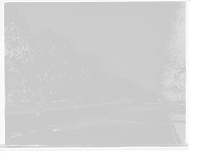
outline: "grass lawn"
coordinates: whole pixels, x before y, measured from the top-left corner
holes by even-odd
[[[48,112],[43,112],[40,116],[36,118],[34,114],[26,114],[22,115],[6,116],[5,119],[5,131],[6,135],[12,134],[24,129],[29,129],[33,130],[40,129],[45,127],[45,125],[60,125],[73,122],[84,119],[99,115],[103,113],[112,112],[110,111],[119,110],[125,108],[129,106],[133,106],[134,103],[130,104],[116,106],[118,105],[108,106],[99,106],[99,108],[94,107],[82,108],[77,110],[79,111],[71,110],[64,110]]]
[[[180,123],[175,121],[185,121],[185,114],[178,114],[176,115],[171,115],[171,119],[173,123],[175,128],[178,135],[181,140],[181,141],[184,145],[186,142],[186,132],[185,123]]]
[[[174,123],[175,128],[180,139],[182,143],[185,143],[186,141],[186,124],[184,123]]]

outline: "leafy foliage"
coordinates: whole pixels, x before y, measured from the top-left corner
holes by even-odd
[[[8,101],[12,96],[15,96],[15,99],[20,98],[23,96],[21,92],[24,92],[25,88],[25,84],[24,86],[25,81],[24,77],[21,75],[23,70],[27,68],[28,64],[34,59],[31,53],[30,43],[29,45],[28,39],[25,35],[25,33],[21,31],[13,21],[5,21],[5,72],[6,92],[6,96],[8,97]]]
[[[15,58],[20,60],[24,63],[26,62],[29,57],[31,57],[30,53],[31,49],[31,47],[29,39],[30,35],[28,25],[26,24],[26,20],[24,16],[19,17],[18,10],[14,10],[11,4],[7,3],[5,5],[4,24],[4,28],[5,48],[5,56],[7,56],[5,60],[6,63],[12,63],[12,59],[10,62],[9,60],[13,58],[11,57],[14,56],[15,56]],[[9,65],[12,66],[12,65],[13,64]],[[12,69],[14,69],[13,66]]]
[[[184,4],[181,4],[175,12],[175,16],[173,21],[172,19],[172,34],[169,43],[168,43],[166,48],[167,56],[167,62],[163,70],[163,72],[161,76],[160,85],[161,93],[163,96],[168,98],[174,94],[184,94],[185,92],[186,73],[185,52],[185,8]]]
[[[138,99],[144,97],[145,91],[141,87],[130,80],[126,80],[118,77],[112,77],[106,74],[99,69],[99,61],[90,55],[87,55],[77,51],[75,45],[65,37],[60,37],[56,36],[52,29],[46,30],[34,35],[31,35],[17,23],[16,19],[5,18],[5,62],[6,96],[7,102],[11,102],[28,105],[34,109],[39,116],[43,109],[54,100],[62,100],[74,102],[83,102],[87,101],[92,102],[101,99],[112,101],[110,100],[118,100],[121,98],[136,98]]]

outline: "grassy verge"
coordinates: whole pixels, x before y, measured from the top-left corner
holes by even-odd
[[[179,114],[175,115],[171,115],[171,119],[178,135],[181,140],[181,141],[184,145],[186,142],[186,132],[185,123],[177,122],[179,121],[183,121],[181,122],[185,121],[185,114]]]
[[[129,107],[129,106],[133,106],[133,104],[128,104],[124,105],[118,105],[120,106],[115,105],[108,107],[110,106],[99,106],[99,108],[94,107],[82,108],[77,110],[79,111],[71,110],[64,110],[49,112],[45,112],[41,114],[42,115],[36,118],[34,114],[17,115],[5,117],[5,131],[6,135],[12,134],[17,132],[20,130],[25,129],[29,129],[34,130],[43,128],[47,125],[60,125],[73,122],[84,119],[99,115],[103,113],[110,112],[116,110],[118,110]]]
[[[183,123],[174,123],[175,128],[178,135],[179,135],[179,139],[180,138],[182,143],[185,144],[186,143],[185,139],[186,141],[186,125]]]

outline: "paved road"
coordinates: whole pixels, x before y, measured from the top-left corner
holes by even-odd
[[[15,143],[17,144],[112,144],[132,145],[137,144],[151,144],[155,145],[160,144],[175,144],[176,142],[172,132],[172,129],[169,123],[163,104],[159,103],[146,103],[140,106],[132,106],[109,115],[100,117],[98,116],[68,124],[60,125],[60,131],[57,132],[44,134],[27,139]]]

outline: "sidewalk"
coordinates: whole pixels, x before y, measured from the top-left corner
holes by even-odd
[[[162,103],[145,103],[140,106],[130,106],[130,107],[113,113],[105,116],[96,116],[91,118],[78,121],[73,123],[65,124],[60,126],[60,130],[57,132],[44,134],[27,139],[15,143],[17,144],[84,144],[108,144],[127,145],[150,144],[154,145],[165,144],[176,144],[176,142],[172,132],[172,129],[168,120],[166,112]]]

